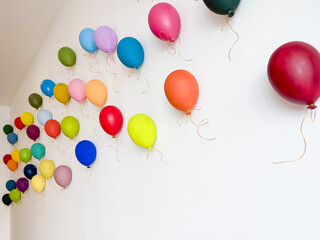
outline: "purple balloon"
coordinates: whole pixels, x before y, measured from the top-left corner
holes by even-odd
[[[29,138],[35,141],[36,141],[36,140],[40,135],[40,129],[35,125],[30,125],[28,126],[26,131]]]
[[[19,178],[16,183],[16,186],[18,190],[24,193],[28,188],[29,187],[29,183],[27,179],[23,177],[21,178]]]
[[[66,165],[62,165],[58,167],[57,167],[54,172],[54,178],[57,184],[62,187],[65,188],[69,185],[72,179],[72,173],[71,169],[67,166]]]
[[[94,39],[95,43],[100,50],[109,54],[115,50],[117,45],[117,37],[114,31],[110,27],[106,26],[101,26],[95,31],[94,35]]]

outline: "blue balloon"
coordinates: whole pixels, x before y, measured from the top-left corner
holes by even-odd
[[[143,62],[144,58],[144,52],[143,48],[141,44],[137,39],[130,37],[126,37],[121,40],[118,44],[117,49],[117,53],[118,57],[123,64],[128,67],[138,69]]]
[[[55,86],[55,84],[52,80],[48,79],[44,80],[43,80],[40,87],[42,92],[47,96],[50,97],[54,96],[53,95],[53,90]]]
[[[16,182],[13,180],[8,180],[6,183],[6,187],[9,192],[13,190],[14,189],[16,189]]]
[[[82,30],[79,35],[79,40],[80,44],[84,50],[93,54],[98,48],[95,43],[94,39],[94,35],[95,31],[93,29],[89,28],[86,28]]]
[[[24,169],[24,173],[25,177],[31,180],[33,176],[35,176],[37,173],[37,169],[33,164],[29,164],[25,166]]]
[[[81,140],[77,145],[75,149],[75,154],[79,162],[88,168],[90,168],[90,165],[95,161],[96,157],[96,148],[94,144],[90,141],[86,140]]]
[[[47,110],[40,110],[37,115],[38,122],[42,125],[44,126],[47,121],[53,118],[52,115],[52,113]]]
[[[13,133],[9,133],[7,136],[7,139],[10,144],[14,145],[18,140],[18,138],[17,134]]]

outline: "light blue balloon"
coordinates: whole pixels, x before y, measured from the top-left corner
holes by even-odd
[[[38,122],[42,125],[44,126],[47,121],[53,118],[52,115],[52,113],[47,110],[40,110],[37,115]]]
[[[18,138],[17,134],[13,133],[9,133],[7,136],[7,139],[10,144],[14,145],[18,140]]]
[[[40,87],[42,92],[47,96],[50,97],[54,96],[53,95],[53,90],[55,86],[55,84],[52,80],[48,79],[44,80],[43,80]]]
[[[95,31],[93,29],[89,28],[86,28],[82,30],[79,35],[79,40],[80,44],[84,50],[93,54],[98,48],[95,43],[94,39],[94,35]]]
[[[45,155],[45,148],[43,144],[39,143],[36,143],[32,145],[31,149],[31,153],[33,157],[39,160]]]
[[[144,58],[144,51],[142,46],[140,42],[136,39],[132,37],[126,37],[121,40],[118,44],[117,49],[117,54],[121,62],[126,66],[130,68],[133,68],[138,69],[143,62]]]
[[[13,190],[14,189],[16,189],[16,182],[13,180],[8,180],[6,183],[6,187],[9,192]]]

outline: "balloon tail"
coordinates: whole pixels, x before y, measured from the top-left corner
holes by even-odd
[[[216,139],[216,137],[210,138],[206,138],[201,135],[199,129],[200,131],[200,127],[207,125],[209,123],[209,119],[202,119],[198,124],[193,121],[191,114],[190,115],[190,120],[194,126],[195,125],[197,128],[197,132],[198,136],[204,140],[211,141]],[[193,110],[199,110],[202,108],[198,107],[194,107],[196,108],[193,108]]]
[[[174,46],[173,46],[171,41],[168,40],[167,51],[169,55],[173,55],[172,56],[176,54],[176,50]],[[169,50],[172,49],[173,49],[173,52]]]
[[[100,142],[100,137],[98,135],[96,131],[97,131],[97,130],[100,126],[99,124],[94,130],[95,135],[98,137],[98,138]]]
[[[146,94],[148,92],[150,85],[149,81],[147,80],[149,79],[143,78],[140,77],[141,73],[141,68],[139,68],[139,71],[138,76],[136,80],[136,81],[143,80],[147,83],[147,88],[141,92],[143,93],[141,94]]]
[[[65,106],[66,111],[61,113],[60,112],[60,116],[62,116],[62,118],[64,114],[68,113],[69,109],[69,104],[68,102]]]
[[[317,111],[315,110],[317,109],[311,109],[311,118],[312,122],[315,122],[316,118]]]
[[[90,117],[90,115],[84,113],[83,109],[84,107],[84,102],[81,102],[80,105],[80,114],[85,117]]]
[[[113,144],[107,145],[110,147],[114,149],[115,151],[115,157],[117,161],[120,161],[118,157],[118,152],[119,154],[118,148],[115,146],[114,146],[116,142]]]
[[[67,74],[71,76],[67,79],[67,83],[69,83],[71,78],[73,77],[74,73],[74,64],[73,66],[68,68],[67,70]]]
[[[221,26],[221,31],[223,31],[226,24],[228,24],[229,27],[232,31],[237,37],[236,41],[233,44],[230,49],[228,53],[228,57],[231,62],[231,52],[233,48],[238,41],[239,39],[239,35],[232,27],[229,22],[229,14],[231,11],[231,9],[228,13],[226,18],[224,22],[222,28]]]
[[[134,67],[129,74],[128,77],[131,78],[131,76],[135,73],[136,69]]]
[[[161,159],[161,163],[167,164],[168,162],[164,160],[163,153],[156,148],[154,146],[153,149],[159,153],[161,158],[160,161]]]
[[[118,74],[118,73],[110,71],[107,66],[106,64],[105,66],[105,70],[109,73],[113,75],[112,82],[112,89],[117,93],[123,92],[121,90],[117,90],[114,85],[115,79],[117,78]]]
[[[100,109],[98,110],[97,111],[93,116],[93,120],[97,121],[98,123],[99,121],[98,113],[100,112]]]
[[[181,40],[178,36],[177,41],[178,39],[178,51],[180,58],[181,58],[185,61],[190,61],[194,60],[191,58],[187,59],[181,55]]]
[[[177,125],[180,126],[181,126],[182,123],[184,119],[184,117],[186,114],[186,112],[183,112],[177,120]]]

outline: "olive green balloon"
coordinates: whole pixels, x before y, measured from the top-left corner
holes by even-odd
[[[14,189],[11,191],[10,192],[9,196],[12,201],[16,203],[21,199],[21,193],[18,189]]]
[[[3,129],[4,132],[7,136],[8,134],[13,132],[13,127],[10,125],[8,124],[4,126]]]
[[[227,15],[231,18],[234,14],[235,9],[237,8],[240,2],[240,0],[204,0],[205,5],[212,11],[217,14],[223,15]]]
[[[58,55],[59,61],[65,66],[70,67],[74,65],[76,61],[76,56],[74,52],[71,48],[67,47],[63,47],[59,50]]]
[[[41,107],[42,103],[42,97],[40,95],[36,93],[32,93],[31,95],[30,93],[28,100],[29,100],[29,104],[33,107],[37,109],[40,107]]]
[[[26,163],[31,160],[32,156],[30,149],[26,148],[24,148],[19,151],[19,156],[21,160],[22,161]]]

